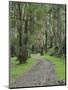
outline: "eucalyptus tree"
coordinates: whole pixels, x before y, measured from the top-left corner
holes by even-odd
[[[15,2],[11,2],[10,5],[10,27],[11,39],[12,47],[11,51],[16,52],[16,56],[18,57],[19,63],[24,63],[26,62],[28,57],[31,53],[30,54],[32,46],[34,45],[35,49],[34,49],[35,51],[33,52],[41,51],[42,55],[44,53],[42,52],[49,53],[47,52],[51,49],[55,49],[54,50],[54,55],[60,55],[65,52],[62,51],[62,49],[65,50],[64,44],[66,43],[64,43],[65,37],[65,6],[63,5],[55,5],[51,4],[53,5],[46,4],[30,3]],[[53,51],[53,50],[51,51],[52,53]]]

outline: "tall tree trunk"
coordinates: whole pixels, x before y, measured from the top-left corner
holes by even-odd
[[[46,34],[46,38],[45,49],[45,53],[47,53],[47,30],[46,32],[45,36]]]
[[[21,8],[21,3],[18,3],[19,13],[19,18],[18,16],[19,20],[19,31],[18,29],[19,35],[19,63],[22,63],[23,62],[22,53],[22,33],[21,20],[21,11],[22,13]]]
[[[24,26],[25,24],[24,31],[24,36],[25,34],[23,41],[23,51],[22,49],[23,53],[23,62],[26,63],[28,56],[28,29],[29,31],[28,26],[28,20],[27,9],[25,12],[25,21],[23,22],[25,22]],[[28,5],[26,3],[26,9]]]
[[[56,13],[54,8],[53,18],[54,20],[53,25],[54,23],[53,27],[54,39],[54,55],[57,55],[57,50],[58,50],[57,46],[57,42],[56,31]]]
[[[61,56],[62,52],[61,48],[62,48],[61,35],[61,13],[60,8],[57,13],[57,27],[58,37],[57,35],[58,41],[58,55]]]
[[[45,44],[45,53],[47,53],[47,23],[46,21],[46,25],[45,36],[46,41]]]
[[[49,13],[49,26],[50,34],[49,32],[50,39],[49,37],[50,41],[50,47],[48,48],[52,48],[53,46],[53,38],[51,28],[51,13]]]
[[[25,36],[23,40],[23,62],[25,63],[28,57],[28,20],[26,18],[25,22],[25,26],[24,33]]]
[[[18,31],[19,45],[18,59],[20,64],[23,63],[25,63],[28,57],[28,52],[27,48],[28,40],[28,22],[26,14],[26,9],[24,13],[23,12],[24,15],[22,15],[22,13],[21,3],[18,2],[18,18],[17,16],[18,22],[18,26],[17,24]],[[23,20],[24,24],[24,28],[23,28],[22,27],[22,16],[24,16],[25,15],[26,19],[24,17],[24,22]],[[23,34],[22,30],[23,29],[23,30],[24,32],[23,41],[22,38],[22,32]],[[23,7],[23,9],[24,9],[24,8]]]

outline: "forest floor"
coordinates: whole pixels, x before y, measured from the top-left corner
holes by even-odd
[[[26,87],[39,86],[44,86],[55,85],[59,85],[56,74],[55,69],[55,65],[50,61],[44,59],[46,58],[44,58],[39,55],[32,55],[31,57],[36,60],[38,61],[27,73],[23,74],[20,75],[15,81],[16,82],[14,82],[9,86],[12,88],[14,88],[17,87],[15,88],[20,87]]]

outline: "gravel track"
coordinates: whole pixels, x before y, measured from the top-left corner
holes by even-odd
[[[37,61],[39,62],[35,63],[37,64],[33,66],[33,68],[23,75],[19,76],[16,80],[16,81],[9,86],[12,88],[14,88],[17,87],[15,88],[20,87],[26,87],[39,86],[45,86],[54,85],[58,85],[58,83],[55,72],[54,68],[55,68],[53,64],[49,61],[42,59],[40,60]]]

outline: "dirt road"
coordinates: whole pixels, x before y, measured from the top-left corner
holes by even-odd
[[[15,82],[10,86],[13,87],[25,87],[38,86],[42,86],[53,85],[57,85],[58,84],[55,72],[54,67],[54,65],[49,61],[43,59],[39,59],[41,60],[38,60],[37,64],[33,66],[33,68],[25,74],[18,77]]]

